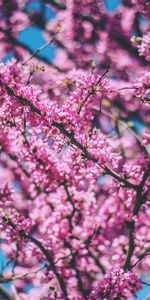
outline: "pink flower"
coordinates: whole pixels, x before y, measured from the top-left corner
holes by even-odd
[[[100,300],[105,299],[110,300],[114,300],[118,298],[125,299],[133,299],[130,297],[135,296],[135,295],[138,290],[141,289],[141,281],[139,277],[135,275],[132,271],[124,272],[120,269],[113,269],[109,274],[105,276],[104,280],[97,285],[97,289],[96,287],[91,293],[88,299],[91,300]]]
[[[136,5],[138,10],[142,13],[147,17],[149,18],[150,16],[150,4],[148,0],[132,0],[132,3]]]
[[[142,40],[140,45],[138,47],[140,57],[141,56],[145,56],[146,60],[149,61],[150,61],[150,33],[147,34],[142,36]]]

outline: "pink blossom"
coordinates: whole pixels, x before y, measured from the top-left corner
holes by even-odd
[[[139,53],[139,55],[144,56],[145,56],[147,61],[150,61],[150,34],[145,34],[147,35],[143,35],[141,43],[138,47]]]
[[[137,5],[138,10],[142,13],[146,15],[145,16],[149,18],[150,16],[150,6],[149,1],[145,0],[132,0],[132,3],[136,5]]]
[[[0,283],[10,282],[11,287],[8,291],[10,296],[26,300],[43,299],[55,300],[120,299],[132,299],[141,288],[141,274],[148,274],[150,266],[149,254],[150,244],[150,218],[149,201],[150,197],[149,154],[149,132],[147,128],[150,120],[149,97],[150,90],[149,53],[149,34],[146,34],[147,22],[140,22],[139,11],[149,16],[149,4],[143,1],[125,1],[112,12],[108,12],[103,1],[78,0],[43,1],[39,10],[34,10],[31,0],[19,1],[15,0],[5,1],[0,0],[1,18],[0,23],[1,55],[0,72],[0,215],[1,249],[7,257],[8,263],[4,264],[0,276]],[[54,61],[49,61],[38,48],[34,53],[18,37],[18,32],[27,26],[38,26],[47,42],[43,47],[52,44],[56,48]],[[56,13],[55,18],[48,19],[46,13],[50,6]],[[135,45],[130,41],[134,31],[140,38],[134,39]],[[15,57],[5,62],[9,54]],[[0,298],[2,292],[3,284],[0,290]]]
[[[90,297],[89,295],[89,299],[93,300],[97,300],[106,299],[114,300],[119,297],[121,297],[121,299],[133,299],[130,297],[134,296],[137,291],[141,288],[141,280],[131,271],[125,273],[121,270],[115,269],[110,272],[110,274],[106,275],[103,281],[99,283],[99,284],[96,289],[92,291]]]

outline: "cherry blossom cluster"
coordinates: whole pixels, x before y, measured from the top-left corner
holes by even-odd
[[[134,84],[135,90],[135,95],[141,99],[141,100],[145,101],[149,101],[150,87],[150,72],[142,72],[138,78],[137,77]]]
[[[132,3],[136,5],[138,9],[141,13],[145,14],[145,16],[150,17],[150,10],[149,1],[145,0],[132,0]]]
[[[142,41],[139,47],[138,46],[139,50],[139,54],[142,56],[145,56],[148,62],[149,60],[150,62],[150,35],[149,33],[147,34],[142,36]]]
[[[99,269],[104,273],[109,268],[105,260],[105,255],[109,257],[108,264],[120,267],[123,263],[123,251],[127,246],[127,231],[136,229],[140,235],[141,225],[148,237],[147,227],[142,223],[144,211],[147,207],[146,197],[148,196],[149,187],[148,172],[145,176],[148,162],[147,154],[136,157],[123,158],[116,151],[120,146],[117,141],[111,146],[112,138],[107,138],[98,130],[93,128],[94,107],[99,105],[100,110],[99,95],[112,93],[108,80],[96,73],[85,73],[76,78],[76,83],[61,107],[55,105],[55,111],[51,109],[53,104],[45,111],[45,101],[38,103],[37,99],[33,94],[34,86],[30,83],[27,89],[30,93],[23,92],[26,82],[26,76],[20,77],[20,86],[17,82],[20,71],[21,66],[12,61],[2,65],[1,72],[1,83],[6,95],[1,107],[7,112],[9,103],[9,115],[2,114],[1,118],[4,130],[6,127],[5,137],[1,136],[2,151],[4,155],[1,160],[2,165],[5,165],[5,154],[9,161],[10,167],[15,175],[13,180],[18,181],[22,196],[18,200],[14,198],[9,205],[8,214],[2,216],[2,229],[7,231],[5,239],[10,242],[19,241],[28,243],[28,254],[24,248],[18,257],[18,263],[23,257],[28,265],[32,256],[34,264],[42,261],[47,264],[47,253],[51,253],[50,263],[43,272],[42,281],[45,285],[56,278],[61,283],[61,293],[57,290],[58,298],[67,294],[67,290],[71,291],[70,299],[87,297],[90,292],[88,274],[95,277]],[[113,177],[113,188],[111,181],[106,182],[106,187],[98,192],[97,201],[96,196],[99,187],[97,183],[98,177],[105,173]],[[134,217],[138,212],[139,208],[136,193],[137,186],[143,184],[139,193],[143,192],[140,205],[144,204],[138,219]],[[147,240],[139,243],[135,235],[136,247],[132,261],[133,265]],[[26,218],[13,208],[17,206],[22,213],[26,206],[24,201],[29,201]],[[23,111],[23,118],[18,114],[14,114],[11,103]],[[30,123],[30,113],[36,116],[37,120],[36,126]],[[6,198],[8,190],[8,200],[10,192],[6,186],[2,193],[2,199]],[[128,288],[128,292],[132,294],[138,290],[137,285],[134,291]],[[93,282],[94,287],[100,281],[97,277]],[[140,86],[136,87],[143,93],[144,88]],[[129,268],[131,263],[126,262],[125,268]],[[130,138],[130,146],[136,142]],[[110,259],[109,255],[110,247],[113,254]],[[122,139],[125,152],[127,148]],[[145,264],[146,269],[149,265],[148,260]],[[12,84],[9,88],[10,76]],[[114,170],[121,172],[119,176]],[[102,242],[106,246],[98,246]],[[125,187],[119,186],[120,181]],[[35,237],[29,234],[33,231]],[[62,131],[62,138],[58,130]],[[94,256],[99,256],[95,261]],[[20,125],[16,125],[19,119]],[[4,206],[2,212],[5,214]]]
[[[119,269],[115,269],[111,271],[109,275],[106,275],[103,281],[99,283],[99,286],[93,291],[92,291],[90,296],[89,297],[90,300],[98,300],[107,299],[114,300],[119,298],[122,299],[132,299],[131,296],[135,296],[136,291],[140,289],[141,289],[141,280],[131,271],[129,271],[125,273]]]
[[[24,235],[26,235],[30,232],[31,226],[31,221],[30,219],[26,219],[24,216],[19,214],[13,207],[11,191],[9,190],[8,186],[3,187],[5,188],[1,188],[0,193],[1,210],[0,215],[0,223],[1,231],[5,230],[6,234],[6,240],[10,243],[20,241],[27,236]]]

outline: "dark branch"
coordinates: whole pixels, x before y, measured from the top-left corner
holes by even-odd
[[[149,162],[147,170],[144,173],[142,180],[137,189],[136,199],[135,204],[133,211],[133,216],[138,214],[139,211],[142,205],[145,198],[145,193],[143,196],[143,189],[146,181],[150,173],[150,164]],[[132,266],[130,266],[131,259],[134,251],[135,246],[134,241],[134,233],[135,223],[133,220],[127,223],[127,224],[129,232],[129,245],[127,254],[125,262],[123,268],[125,270],[132,268],[134,267]],[[142,259],[144,257],[143,255],[141,259],[140,257],[138,261]]]
[[[20,230],[20,232],[19,233],[21,238],[29,239],[29,240],[39,248],[44,255],[48,262],[49,262],[50,266],[58,281],[62,292],[65,298],[65,300],[69,300],[67,292],[66,285],[64,281],[62,276],[58,273],[56,266],[51,253],[43,246],[41,242],[36,239],[36,238],[29,234],[26,234],[24,230]],[[9,218],[3,217],[3,221],[5,222],[15,230],[16,228],[16,226]]]
[[[144,173],[143,178],[140,184],[139,185],[137,192],[137,196],[134,208],[134,215],[137,215],[139,211],[141,206],[143,203],[144,198],[142,192],[143,192],[143,188],[148,177],[149,175],[150,177],[150,164],[149,162],[147,169]]]
[[[60,133],[61,133],[67,137],[70,140],[71,144],[75,145],[78,149],[80,149],[85,158],[94,162],[94,163],[98,163],[98,159],[91,155],[85,147],[79,142],[76,139],[73,132],[69,132],[67,131],[62,123],[59,123],[53,120],[52,125],[53,126],[59,129]],[[30,101],[29,100],[24,98],[21,96],[16,95],[12,88],[5,86],[6,89],[9,95],[16,97],[16,98],[22,106],[29,106],[33,112],[34,112],[40,116],[42,115],[40,110]],[[124,184],[124,186],[137,190],[139,186],[131,183],[131,182],[127,180],[122,176],[120,176],[114,171],[109,167],[106,165],[103,167],[104,169],[105,174],[107,174],[118,180],[119,182]],[[1,85],[3,85],[1,81]]]
[[[51,254],[50,253],[42,244],[41,242],[40,242],[32,236],[30,235],[25,235],[25,237],[29,238],[41,251],[43,253],[47,260],[49,262],[52,269],[59,283],[64,296],[66,300],[69,300],[67,292],[66,285],[62,277],[57,271],[54,261]]]
[[[60,3],[54,0],[42,0],[43,3],[48,4],[49,4],[55,8],[59,10],[65,10],[66,9],[66,5],[62,3]]]
[[[0,299],[5,300],[15,300],[14,297],[13,297],[9,294],[1,287],[0,288]],[[2,298],[1,299],[1,297],[2,297]]]
[[[131,222],[127,222],[127,224],[129,235],[129,246],[125,262],[123,268],[125,271],[129,269],[130,267],[130,263],[134,250],[135,247],[134,242],[134,232],[135,222],[133,221],[129,221]]]

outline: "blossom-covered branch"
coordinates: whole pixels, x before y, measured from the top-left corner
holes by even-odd
[[[148,127],[150,111],[149,99],[150,87],[149,54],[149,22],[141,22],[141,16],[149,18],[149,3],[142,1],[124,1],[112,12],[108,11],[104,1],[67,0],[57,1],[39,0],[37,11],[34,7],[32,0],[18,1],[0,1],[1,12],[0,29],[1,48],[0,81],[0,214],[1,251],[7,258],[1,269],[0,280],[1,285],[0,296],[7,299],[30,300],[34,299],[51,300],[101,300],[132,299],[142,287],[141,274],[148,273],[150,265],[150,212],[149,208],[150,188],[149,157],[150,132]],[[42,34],[46,44],[32,51],[19,37],[19,32],[35,25]],[[46,57],[40,55],[40,51],[48,46],[53,40],[55,44],[55,55],[52,62]],[[7,282],[10,286],[8,292],[4,289]],[[52,8],[53,13],[49,14]]]

